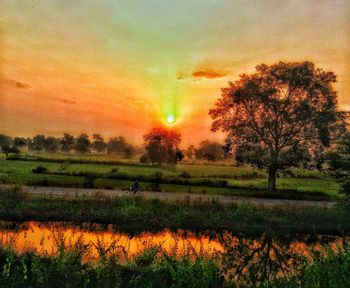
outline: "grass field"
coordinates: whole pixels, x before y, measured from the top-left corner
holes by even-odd
[[[138,178],[142,187],[147,190],[174,192],[204,193],[213,194],[264,197],[274,196],[265,193],[267,182],[266,172],[250,167],[234,167],[227,162],[214,164],[206,163],[187,163],[179,164],[175,167],[156,167],[138,164],[133,160],[129,162],[122,160],[113,160],[102,157],[79,157],[56,154],[52,155],[16,156],[7,160],[2,155],[0,159],[0,182],[23,185],[50,186],[77,187],[107,189],[121,189],[130,185]],[[277,188],[281,191],[275,196],[279,198],[306,199],[334,199],[339,197],[339,185],[335,180],[320,172],[293,168],[280,174],[277,180]],[[32,170],[40,165],[47,169],[47,173],[33,173]]]

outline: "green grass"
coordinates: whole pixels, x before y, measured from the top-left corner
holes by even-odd
[[[179,258],[161,251],[156,247],[149,248],[132,259],[123,259],[125,254],[121,251],[114,251],[106,256],[102,255],[96,263],[86,262],[84,258],[87,248],[78,246],[72,247],[60,247],[60,252],[56,255],[50,256],[46,255],[40,256],[36,255],[32,252],[28,252],[21,255],[16,254],[11,248],[0,247],[0,268],[2,272],[0,283],[0,287],[126,287],[175,287],[226,287],[226,282],[220,272],[219,268],[212,259],[199,256],[194,260],[186,256]]]
[[[350,210],[346,208],[307,207],[279,206],[268,208],[240,204],[222,205],[214,201],[208,202],[202,199],[190,204],[186,202],[169,203],[156,200],[147,200],[140,197],[118,197],[112,198],[97,194],[87,198],[83,196],[70,198],[46,196],[31,196],[18,188],[3,188],[0,192],[0,220],[23,221],[31,220],[44,221],[58,221],[91,222],[110,224],[117,224],[120,230],[131,232],[146,230],[180,229],[209,230],[221,231],[225,230],[234,231],[244,231],[251,234],[256,234],[266,231],[273,231],[277,234],[284,235],[290,233],[306,233],[335,234],[339,233],[339,229],[350,230],[349,218]]]
[[[114,189],[121,189],[130,185],[135,179],[139,179],[145,190],[153,189],[153,184],[156,173],[162,172],[159,190],[167,192],[182,192],[231,195],[254,197],[270,197],[294,199],[307,199],[326,200],[339,198],[340,185],[334,180],[319,172],[292,168],[280,174],[281,177],[277,179],[277,188],[281,191],[275,195],[266,193],[267,181],[265,172],[249,167],[236,167],[225,164],[218,165],[208,164],[180,164],[175,167],[155,167],[133,163],[122,163],[118,160],[109,160],[97,157],[85,157],[78,158],[61,154],[45,156],[36,155],[32,156],[13,156],[13,160],[5,160],[4,155],[0,159],[0,182],[24,185],[79,187]],[[40,165],[48,169],[48,174],[34,174],[31,170]],[[183,178],[184,170],[188,176]],[[116,171],[111,175],[112,168]]]

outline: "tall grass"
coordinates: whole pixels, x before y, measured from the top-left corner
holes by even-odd
[[[309,208],[289,206],[259,207],[253,205],[239,204],[224,205],[217,202],[201,199],[187,203],[183,201],[168,203],[156,199],[148,200],[141,197],[108,197],[100,193],[95,193],[92,197],[88,197],[76,195],[70,198],[63,196],[46,195],[40,196],[32,196],[18,192],[24,188],[14,187],[12,188],[0,188],[0,220],[16,220],[61,221],[92,222],[108,224],[118,224],[121,230],[128,232],[144,230],[185,229],[244,231],[251,234],[258,234],[267,230],[277,231],[276,234],[313,232],[333,234],[338,234],[341,229],[350,230],[349,218],[350,210],[345,207],[335,207],[331,208],[321,207],[307,207]]]
[[[173,251],[167,252],[159,246],[151,245],[146,247],[135,255],[130,255],[124,250],[112,243],[108,246],[97,244],[98,257],[93,261],[85,259],[92,246],[82,244],[79,239],[69,246],[59,239],[55,242],[57,253],[39,255],[29,251],[17,253],[9,246],[0,245],[0,287],[7,287],[175,287],[220,287],[283,288],[288,287],[319,288],[323,287],[332,288],[348,288],[350,283],[350,250],[348,245],[339,246],[337,250],[333,250],[324,245],[321,252],[312,251],[309,257],[296,258],[287,251],[280,247],[268,238],[262,238],[258,244],[252,240],[248,240],[241,243],[229,243],[230,248],[222,254],[207,255],[189,253],[179,256]],[[278,262],[279,257],[283,257],[285,262]],[[230,277],[234,275],[239,277]]]

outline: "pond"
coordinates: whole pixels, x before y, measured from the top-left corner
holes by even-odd
[[[117,250],[129,256],[135,255],[151,247],[157,247],[168,253],[179,255],[203,255],[210,256],[220,253],[227,253],[233,250],[241,250],[240,245],[252,250],[262,247],[268,243],[266,235],[259,239],[248,239],[236,236],[229,233],[220,233],[208,232],[197,233],[190,231],[179,230],[175,232],[169,230],[165,230],[156,233],[144,232],[134,235],[118,232],[115,226],[111,225],[93,224],[89,223],[77,225],[72,223],[60,222],[36,222],[32,221],[19,223],[18,222],[0,221],[0,245],[12,247],[15,251],[19,252],[32,251],[39,254],[55,254],[61,247],[66,249],[73,248],[84,247],[89,250],[88,258],[96,258],[101,254],[101,250]],[[275,239],[270,239],[272,250],[283,250],[283,253],[287,253],[300,256],[307,256],[311,251],[320,250],[323,242],[335,249],[341,243],[341,239],[336,237],[326,237],[324,236],[312,241],[305,241],[295,240],[282,244]]]

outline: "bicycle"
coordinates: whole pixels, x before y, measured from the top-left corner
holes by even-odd
[[[123,189],[123,191],[125,194],[129,194],[130,197],[131,195],[134,196],[135,194],[140,193],[143,191],[141,187],[136,187],[132,185],[133,186],[131,186]]]

